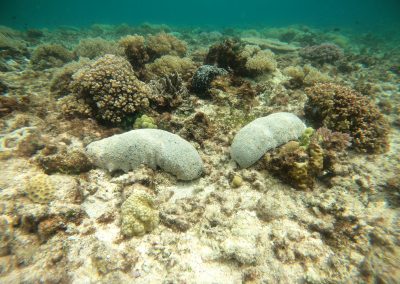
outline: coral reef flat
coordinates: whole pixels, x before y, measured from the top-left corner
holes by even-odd
[[[122,25],[95,25],[83,28],[68,27],[20,30],[0,26],[0,283],[358,283],[400,283],[400,67],[400,34],[383,35],[365,34],[348,30],[325,30],[304,26],[223,29],[219,30],[145,24],[136,26]],[[248,159],[246,147],[250,144],[262,152],[259,160],[240,167],[231,156],[231,145],[237,133],[252,121],[283,111],[298,121],[297,134],[288,138],[274,137],[279,143],[260,140],[257,129],[240,142],[241,158]],[[114,136],[119,148],[109,150],[102,158],[102,168],[97,167],[88,151],[88,144]],[[265,137],[284,135],[281,121],[269,119]],[[162,130],[177,135],[184,148],[173,140],[163,143],[150,136]],[[195,173],[182,180],[172,173],[195,167]],[[122,139],[129,130],[135,143],[128,143]],[[187,149],[196,157],[195,165],[182,159],[190,158]],[[114,163],[123,162],[128,166],[114,168],[108,158]],[[134,134],[147,132],[146,140]]]

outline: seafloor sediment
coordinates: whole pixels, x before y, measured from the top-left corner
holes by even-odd
[[[399,283],[400,275],[399,221],[400,189],[400,66],[399,39],[392,34],[366,34],[343,30],[320,30],[303,26],[274,28],[208,30],[147,25],[132,27],[95,25],[89,28],[30,29],[23,32],[0,26],[0,283],[392,283]],[[184,182],[165,171],[144,166],[126,172],[118,171],[111,172],[94,166],[84,148],[92,142],[137,128],[157,128],[178,134],[196,148],[204,164],[202,177]],[[254,165],[242,170],[231,158],[229,149],[234,136],[246,124],[257,118],[284,111],[297,115],[309,128],[298,142],[292,141],[267,153]]]

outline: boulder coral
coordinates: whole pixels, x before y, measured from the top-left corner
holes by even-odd
[[[87,146],[87,153],[93,161],[95,165],[110,171],[121,170],[127,172],[132,169],[135,169],[144,164],[154,169],[158,167],[174,175],[179,179],[184,180],[192,180],[200,177],[203,171],[203,164],[201,159],[195,148],[188,142],[177,135],[162,130],[154,129],[137,129],[121,134],[112,136],[92,143]]]
[[[231,157],[243,168],[247,168],[256,162],[269,150],[288,142],[288,141],[298,139],[302,134],[305,129],[305,125],[298,117],[293,114],[284,112],[278,112],[255,120],[248,124],[239,131],[234,138],[230,149]]]

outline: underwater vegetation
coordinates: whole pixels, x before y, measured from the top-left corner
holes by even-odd
[[[322,29],[307,26],[239,28],[177,27],[150,24],[113,26],[96,24],[92,26],[18,30],[0,26],[0,231],[0,283],[15,283],[15,278],[24,283],[160,283],[395,283],[399,278],[398,213],[400,202],[400,91],[398,35],[389,36],[364,34],[350,30]]]
[[[360,94],[350,88],[336,84],[330,83],[319,83],[305,90],[309,99],[305,107],[305,112],[307,116],[318,124],[332,130],[347,133],[352,137],[354,147],[358,150],[368,152],[383,152],[388,150],[388,144],[389,124],[380,111],[372,102]]]

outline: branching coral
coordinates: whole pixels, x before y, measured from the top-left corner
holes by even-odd
[[[322,83],[331,82],[333,79],[327,74],[321,72],[317,69],[308,64],[307,64],[302,67],[298,66],[291,66],[287,67],[282,71],[285,75],[291,77],[288,83],[290,87],[294,88],[298,87],[307,86],[311,86],[317,83]]]
[[[150,57],[148,53],[148,50],[145,44],[145,39],[143,36],[135,35],[129,35],[124,37],[119,40],[119,44],[124,50],[125,55],[132,66],[136,71],[144,67],[144,65],[150,61]]]
[[[35,70],[42,70],[55,67],[60,67],[66,63],[73,60],[74,57],[72,52],[67,49],[61,45],[57,44],[44,44],[38,46],[33,52],[30,60],[32,68]]]
[[[180,74],[185,80],[191,77],[195,69],[194,62],[189,58],[181,58],[177,56],[169,55],[165,55],[146,65],[146,73],[145,77],[152,79],[159,77],[163,77],[168,76],[175,73]]]
[[[257,50],[254,55],[248,58],[245,66],[248,71],[250,75],[256,75],[269,72],[275,70],[277,66],[277,63],[274,58],[274,54],[269,50]]]
[[[142,36],[138,35],[129,35],[124,37],[119,40],[119,46],[123,48],[125,55],[132,66],[136,70],[141,70],[145,64],[150,63],[159,58],[165,55],[168,55],[180,57],[184,56],[186,53],[187,47],[186,43],[169,34],[165,33],[160,33],[155,35],[151,35],[146,38]]]
[[[182,104],[183,100],[188,96],[188,90],[185,85],[180,75],[176,73],[155,80],[151,80],[148,85],[151,90],[149,98],[150,102],[152,108],[159,110],[170,110],[175,108]]]
[[[387,121],[376,106],[368,99],[350,88],[331,83],[324,83],[305,89],[309,99],[305,107],[305,114],[319,126],[323,126],[335,131],[347,133],[353,138],[353,144],[356,149],[363,152],[376,153],[383,152],[388,149],[388,140],[389,126]]]
[[[138,110],[142,110],[148,107],[149,103],[148,99],[149,89],[147,85],[137,79],[128,61],[121,57],[113,55],[105,55],[94,62],[90,65],[79,70],[73,75],[73,81],[71,85],[72,90],[87,103],[98,118],[105,121],[113,123],[120,123],[125,117],[134,113]]]
[[[268,50],[261,50],[259,46],[255,45],[246,45],[242,42],[237,40],[230,39],[215,45],[210,48],[205,60],[205,64],[216,64],[220,67],[233,70],[236,75],[247,76],[256,76],[268,72],[276,70],[277,65],[272,52]]]

